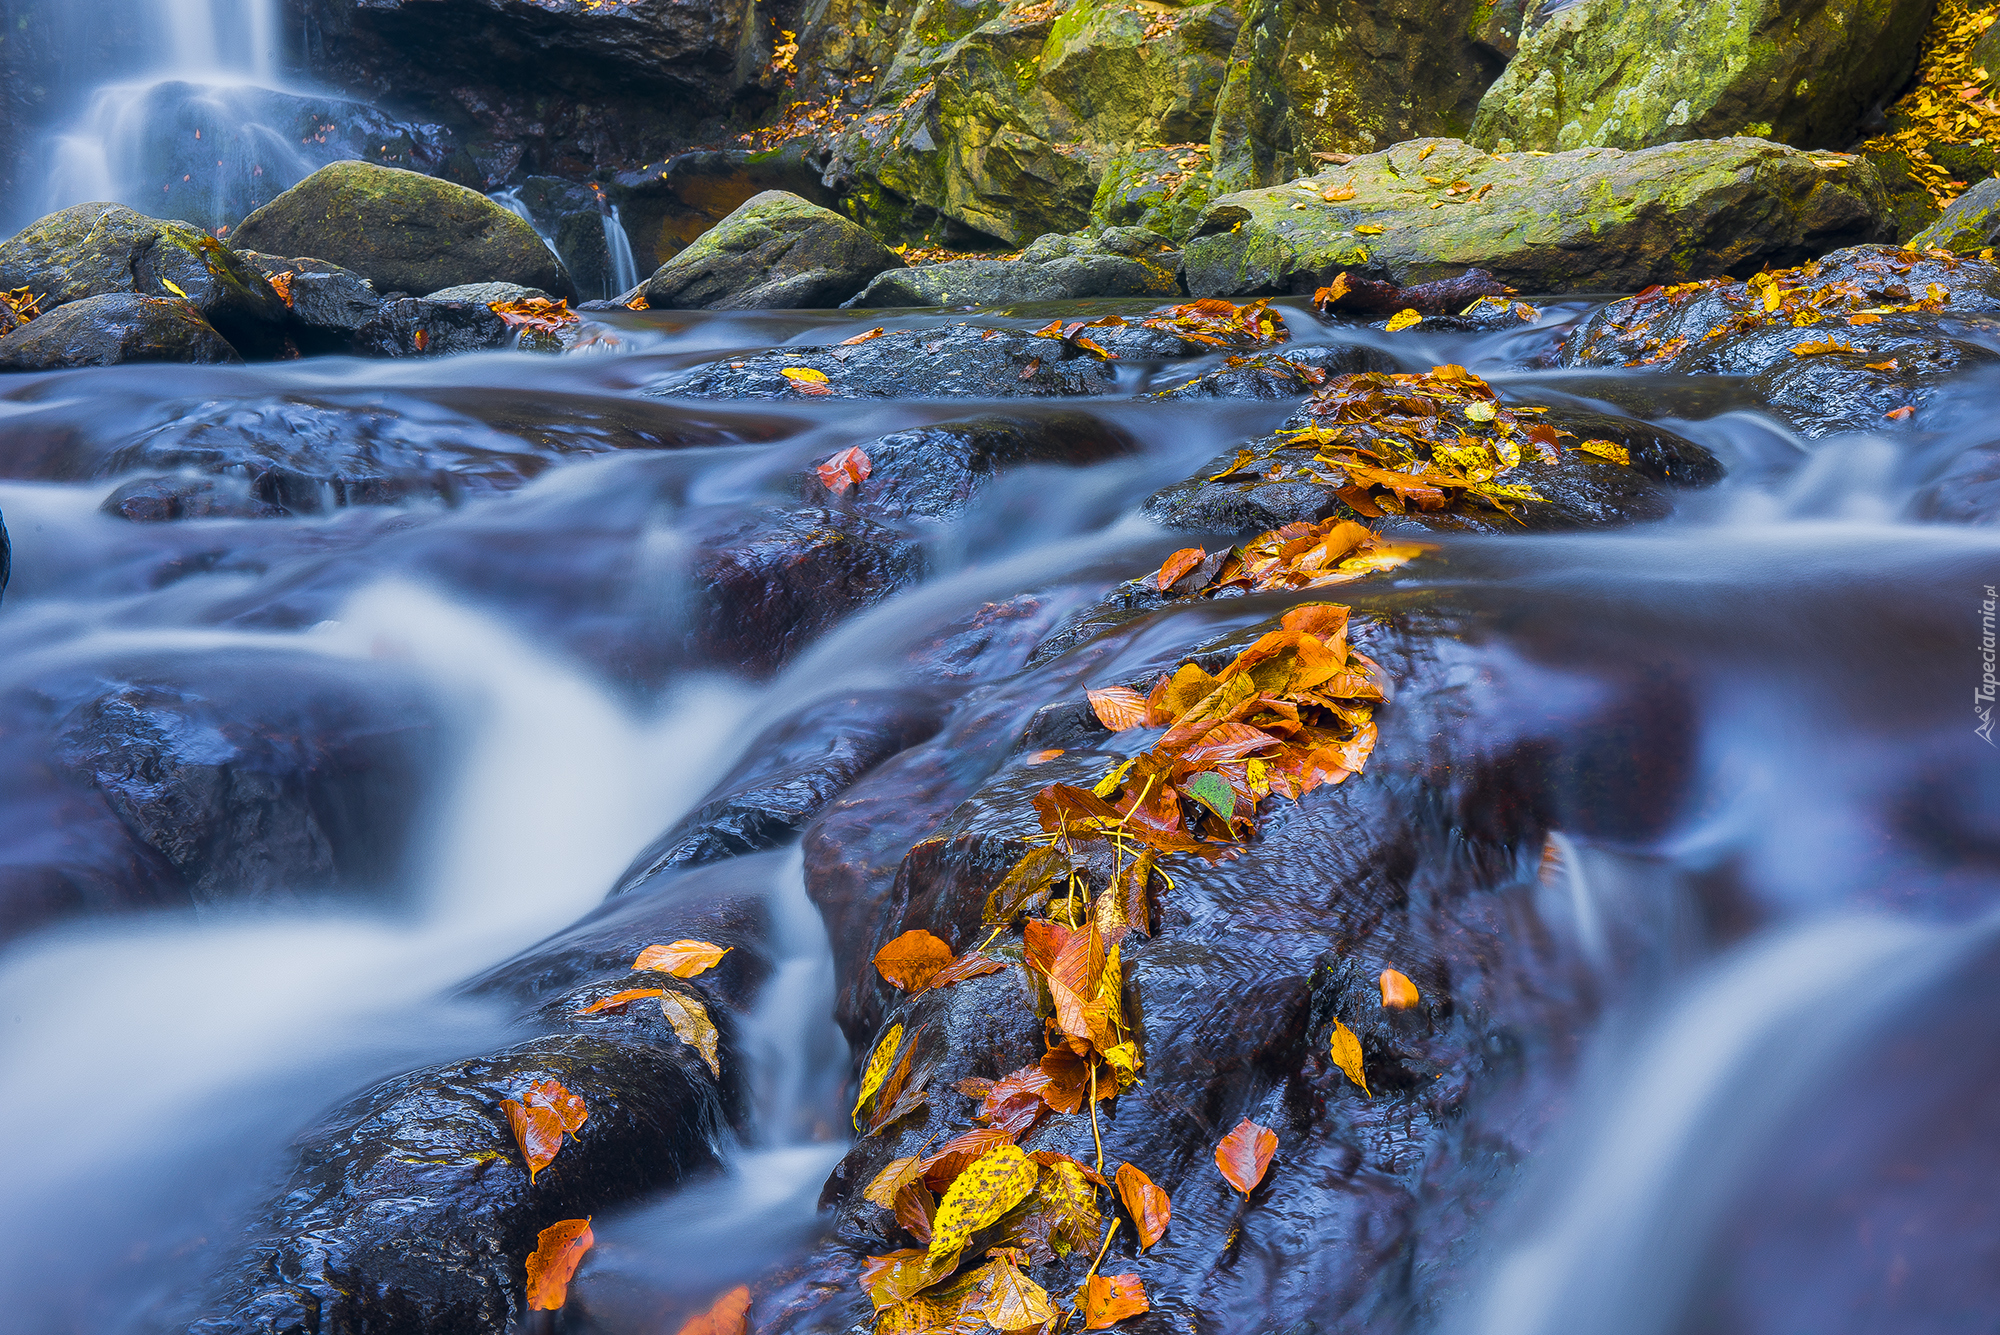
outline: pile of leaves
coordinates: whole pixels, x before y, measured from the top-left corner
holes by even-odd
[[[1086,330],[1137,327],[1168,333],[1187,341],[1219,348],[1250,349],[1281,344],[1290,338],[1281,313],[1271,308],[1266,298],[1242,306],[1222,298],[1208,298],[1178,305],[1134,322],[1115,315],[1088,322],[1064,322],[1059,319],[1033,332],[1036,336],[1055,339],[1108,360],[1117,356],[1088,337]]]
[[[1398,568],[1435,544],[1389,539],[1354,521],[1332,518],[1318,523],[1293,522],[1261,534],[1231,550],[1213,554],[1200,547],[1179,550],[1167,557],[1153,579],[1158,589],[1186,595],[1212,597],[1226,590],[1247,593],[1303,590],[1353,581],[1377,572]]]
[[[43,314],[38,303],[46,297],[34,294],[31,288],[23,287],[0,293],[0,336],[10,332]]]
[[[1901,127],[1864,143],[1863,150],[1900,152],[1908,159],[1911,171],[1941,211],[1967,186],[1933,158],[1930,150],[1939,143],[2000,143],[2000,106],[1991,89],[2000,72],[1974,66],[1969,56],[1975,43],[1996,20],[1995,9],[1977,9],[1965,0],[1939,0],[1924,45],[1924,51],[1912,89],[1888,110],[1890,124]]]
[[[547,348],[560,348],[581,321],[581,316],[567,307],[566,299],[531,298],[489,303],[489,307],[509,328],[517,331],[522,344]]]

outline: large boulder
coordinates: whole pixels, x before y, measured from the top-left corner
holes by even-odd
[[[359,162],[338,162],[322,168],[246,218],[231,238],[238,247],[279,255],[316,255],[368,278],[378,291],[422,295],[465,283],[508,281],[574,298],[570,277],[526,220],[470,189],[418,173]]]
[[[1524,292],[1620,291],[1802,261],[1841,245],[1874,240],[1885,232],[1882,190],[1871,169],[1849,156],[1809,154],[1760,139],[1730,138],[1638,150],[1582,149],[1545,156],[1489,154],[1452,138],[1412,141],[1284,187],[1240,192],[1215,200],[1184,252],[1183,278],[1193,296],[1309,293],[1341,272],[1409,284],[1456,275],[1474,265]]]
[[[246,356],[275,353],[281,345],[280,327],[288,317],[284,302],[256,269],[201,229],[186,223],[150,218],[116,203],[95,202],[75,205],[43,217],[0,244],[0,291],[26,287],[40,299],[44,311],[88,298],[116,294],[173,299],[184,303]]]
[[[961,324],[939,329],[891,331],[855,344],[824,347],[789,347],[709,364],[666,380],[647,393],[664,397],[802,400],[829,395],[848,398],[1059,397],[1111,394],[1118,388],[1115,364],[1080,349],[1066,340]]]
[[[2000,238],[2000,177],[1990,177],[1973,187],[1947,207],[1940,217],[1909,240],[1908,248],[1917,251],[1940,249],[1956,252],[1977,252],[1992,248]]]
[[[957,260],[925,266],[892,269],[875,277],[862,292],[844,304],[854,308],[1000,304],[1099,297],[1175,296],[1180,292],[1175,274],[1180,258],[1164,238],[1139,228],[1108,228],[1098,237],[1051,234],[1037,239],[1015,260]]]
[[[855,223],[788,192],[771,190],[753,196],[657,270],[640,289],[649,307],[673,309],[760,309],[832,307],[855,295],[875,274],[903,266],[900,257]]]
[[[838,196],[821,181],[821,170],[808,159],[811,140],[796,140],[772,149],[697,150],[674,155],[660,169],[622,170],[613,179],[606,195],[618,207],[634,260],[643,274],[657,268],[755,195],[768,190],[783,190],[822,206],[834,206]],[[523,200],[534,212],[533,178],[522,189]]]
[[[1804,147],[1843,147],[1852,142],[1865,117],[1909,78],[1932,7],[1931,0],[1757,0],[1721,5],[1692,0],[1636,6],[1621,0],[1581,0],[1564,8],[1521,40],[1518,54],[1481,100],[1471,138],[1483,145],[1508,150],[1563,150],[1596,146],[1640,148],[1675,141],[1750,134]]]
[[[143,362],[219,363],[241,361],[236,352],[188,303],[128,294],[107,294],[69,303],[0,337],[0,370],[37,371]]]

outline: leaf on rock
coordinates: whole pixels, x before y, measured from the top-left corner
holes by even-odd
[[[1235,793],[1226,780],[1213,771],[1206,771],[1195,775],[1180,786],[1181,791],[1209,810],[1227,826],[1234,816]]]
[[[489,303],[489,309],[501,318],[506,326],[546,334],[557,333],[566,326],[580,323],[581,315],[567,308],[566,299],[535,298],[531,297],[508,302]]]
[[[1122,1319],[1149,1311],[1150,1305],[1141,1280],[1135,1273],[1115,1276],[1093,1275],[1087,1280],[1079,1295],[1080,1306],[1085,1316],[1085,1330],[1107,1329]]]
[[[1886,361],[1864,364],[1864,369],[1875,371],[1896,371],[1899,366],[1899,359],[1892,358]]]
[[[1840,352],[1856,351],[1850,344],[1829,339],[1826,340],[1809,340],[1794,346],[1792,351],[1795,356],[1804,357]]]
[[[587,1120],[588,1111],[583,1099],[569,1091],[557,1080],[549,1079],[533,1083],[519,1100],[505,1099],[501,1105],[530,1171],[531,1184],[539,1172],[549,1164],[560,1150],[564,1133],[576,1134]]]
[[[871,475],[872,463],[867,454],[857,445],[839,452],[817,465],[815,471],[822,484],[837,495],[852,486],[857,486]]]
[[[860,344],[884,336],[886,331],[884,327],[878,326],[858,335],[840,341],[839,346],[850,346]]]
[[[903,1026],[899,1023],[892,1026],[873,1052],[864,1070],[859,1093],[852,1114],[854,1125],[858,1131],[861,1125],[860,1116],[862,1110],[878,1092],[888,1074],[902,1040]]]
[[[679,1328],[678,1335],[747,1335],[747,1313],[750,1303],[750,1292],[747,1286],[740,1285],[723,1295],[708,1309],[691,1317]]]
[[[1012,1144],[1018,1133],[997,1127],[978,1127],[963,1133],[947,1142],[924,1160],[924,1181],[935,1193],[946,1193],[967,1168],[997,1146]]]
[[[1404,974],[1393,969],[1385,969],[1380,976],[1382,1004],[1386,1009],[1407,1009],[1417,1006],[1420,1001],[1420,995],[1414,983]]]
[[[1247,1196],[1263,1180],[1278,1144],[1277,1136],[1270,1130],[1245,1118],[1216,1146],[1215,1157],[1218,1167],[1226,1179],[1240,1192]]]
[[[919,1177],[903,1187],[894,1198],[893,1212],[897,1222],[922,1244],[929,1244],[937,1202],[924,1181]]]
[[[1368,1096],[1372,1097],[1365,1075],[1362,1050],[1358,1037],[1336,1018],[1330,1040],[1330,1055],[1336,1066]]]
[[[940,971],[953,960],[953,952],[947,943],[926,930],[914,929],[903,933],[882,947],[874,957],[874,964],[883,979],[903,991],[915,993],[924,991]]]
[[[696,999],[670,990],[661,996],[661,1009],[669,1024],[683,1041],[697,1049],[715,1077],[719,1078],[718,1033],[703,1003]]]
[[[966,979],[998,972],[1006,967],[1005,961],[987,956],[975,951],[954,959],[930,979],[930,988],[935,989],[947,986]]]
[[[1904,420],[1913,415],[1916,410],[1914,405],[1904,405],[1884,413],[1886,419],[1899,421]]]
[[[865,1199],[885,1209],[893,1209],[896,1194],[908,1183],[918,1179],[922,1173],[922,1160],[920,1156],[908,1156],[893,1159],[875,1176],[863,1193]]]
[[[1363,224],[1353,229],[1356,235],[1380,235],[1387,231],[1385,227],[1374,224]]]
[[[1046,895],[1049,886],[1056,877],[1067,873],[1070,866],[1067,856],[1054,845],[1044,845],[1032,849],[1017,861],[989,896],[982,915],[985,922],[991,924],[1009,924],[1024,911],[1038,895]]]
[[[807,392],[820,393],[831,392],[824,388],[828,379],[824,373],[814,368],[800,366],[782,368],[781,374],[793,387]]]
[[[591,1003],[579,1010],[578,1014],[588,1015],[602,1012],[619,1013],[635,1001],[664,995],[664,988],[624,990]]]
[[[1115,1177],[1118,1194],[1134,1224],[1142,1251],[1157,1242],[1170,1225],[1171,1205],[1168,1194],[1156,1186],[1144,1172],[1129,1162],[1120,1166]]]
[[[1146,698],[1127,686],[1088,690],[1087,695],[1097,719],[1109,730],[1115,733],[1143,725],[1146,713]]]
[[[1015,1145],[1008,1143],[994,1146],[957,1177],[939,1203],[928,1253],[933,1262],[945,1262],[958,1255],[977,1231],[993,1223],[1020,1202],[1035,1188],[1039,1174],[1037,1166]]]
[[[666,973],[684,979],[692,978],[715,966],[729,950],[704,941],[681,940],[672,943],[651,945],[642,950],[633,963],[633,969]]]
[[[871,1256],[864,1260],[861,1272],[861,1283],[878,1312],[908,1301],[937,1280],[945,1272],[933,1264],[925,1251],[914,1249],[903,1249],[880,1256]]]
[[[1045,1290],[1021,1272],[1011,1256],[1003,1255],[995,1259],[990,1268],[980,1312],[990,1326],[1004,1332],[1042,1328],[1051,1324],[1056,1318],[1056,1313]]]
[[[1628,448],[1611,441],[1602,439],[1592,439],[1579,442],[1575,447],[1579,451],[1622,465],[1630,466],[1630,456]]]
[[[1156,577],[1157,588],[1164,591],[1202,562],[1208,554],[1203,547],[1191,547],[1176,551],[1167,557],[1160,568]]]
[[[561,1221],[540,1231],[536,1250],[526,1261],[528,1310],[556,1311],[564,1305],[568,1285],[584,1255],[595,1242],[588,1218]]]
[[[1386,332],[1394,333],[1412,327],[1421,323],[1423,318],[1415,309],[1405,308],[1390,318],[1385,325]]]

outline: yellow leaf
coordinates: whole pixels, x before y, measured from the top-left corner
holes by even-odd
[[[859,1095],[853,1111],[854,1125],[859,1129],[859,1116],[862,1109],[880,1088],[902,1040],[903,1028],[900,1023],[892,1026],[870,1058],[864,1071]]]
[[[1629,450],[1624,446],[1602,439],[1593,439],[1580,442],[1574,447],[1578,450],[1615,463],[1629,466],[1630,462]]]
[[[979,1310],[989,1324],[999,1331],[1013,1331],[1044,1327],[1054,1321],[1056,1314],[1046,1291],[1022,1273],[1010,1258],[1002,1257],[992,1267],[986,1299]]]
[[[1793,347],[1793,355],[1802,357],[1826,354],[1838,351],[1854,351],[1850,345],[1832,340],[1809,340]]]
[[[668,944],[654,944],[643,949],[633,963],[633,970],[664,972],[683,979],[696,976],[717,964],[729,950],[704,941],[681,940]]]
[[[681,1039],[698,1050],[713,1074],[719,1079],[718,1034],[702,1002],[670,990],[661,996],[662,1011],[672,1028]]]
[[[949,1260],[963,1250],[975,1232],[993,1223],[1020,1202],[1036,1187],[1039,1169],[1017,1145],[1003,1143],[990,1149],[955,1179],[937,1208],[928,1254],[933,1263]]]
[[[1491,422],[1496,418],[1498,411],[1497,405],[1490,401],[1476,400],[1464,406],[1465,417],[1475,422]]]
[[[1379,977],[1383,1007],[1389,1009],[1408,1009],[1417,1006],[1420,1001],[1419,991],[1408,976],[1394,969],[1384,969]]]
[[[1366,1081],[1363,1063],[1363,1052],[1357,1036],[1336,1018],[1330,1042],[1331,1057],[1335,1064],[1350,1080],[1363,1089],[1365,1095],[1372,1096]]]
[[[1398,332],[1421,323],[1422,318],[1414,309],[1406,308],[1390,318],[1385,327],[1388,332]]]
[[[184,300],[189,300],[186,292],[170,279],[161,278],[161,282],[162,286]]]
[[[1353,229],[1356,235],[1379,235],[1384,233],[1386,229],[1382,226],[1373,224],[1363,224]]]
[[[824,384],[827,380],[826,374],[809,367],[787,367],[782,369],[781,374],[788,379],[798,382],[813,384]]]
[[[886,1209],[893,1209],[896,1193],[922,1173],[922,1156],[909,1156],[894,1159],[879,1172],[864,1192],[864,1198]]]
[[[1429,156],[1436,151],[1437,145],[1433,143],[1425,146],[1419,153],[1418,158],[1419,163],[1423,162]]]

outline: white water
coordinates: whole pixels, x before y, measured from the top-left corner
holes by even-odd
[[[611,290],[605,294],[609,299],[632,289],[640,281],[629,238],[615,204],[607,204],[603,217],[604,236],[611,265],[612,282]]]

